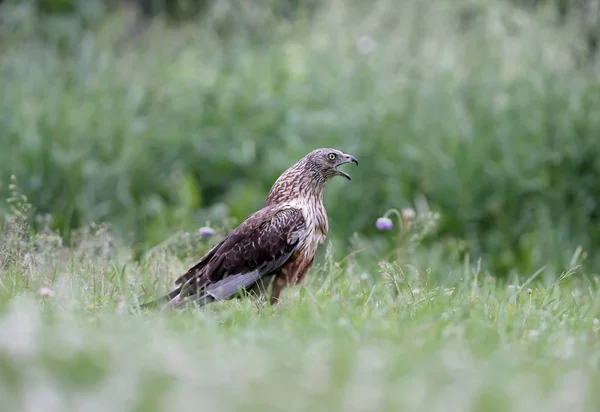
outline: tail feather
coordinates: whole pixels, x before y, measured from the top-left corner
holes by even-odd
[[[154,300],[137,305],[139,309],[148,309],[155,308],[159,306],[163,309],[174,309],[179,308],[187,304],[194,302],[199,306],[203,306],[216,300],[210,293],[204,292],[205,293],[190,296],[186,299],[181,296],[181,286],[172,291]]]
[[[193,279],[189,280],[175,289],[153,301],[142,304],[138,307],[142,309],[154,307],[158,305],[172,309],[178,308],[194,301],[199,307],[212,302],[233,298],[241,291],[253,287],[256,282],[260,280],[261,276],[261,272],[257,269],[250,272],[242,273],[231,275],[214,283],[211,283],[200,288],[196,288],[194,283],[192,283],[193,288],[191,291],[188,285]]]
[[[140,304],[140,305],[137,307],[141,309],[154,308],[157,306],[162,306],[168,303],[173,299],[180,293],[181,287],[179,287],[166,294],[154,300]]]
[[[208,293],[205,292],[197,295],[193,295],[187,298],[182,298],[181,295],[177,295],[170,300],[164,307],[171,309],[177,309],[185,305],[195,302],[197,306],[203,306],[209,303],[216,301],[216,299]]]

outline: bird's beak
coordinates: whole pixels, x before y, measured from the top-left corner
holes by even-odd
[[[350,175],[340,170],[338,170],[338,167],[344,164],[351,163],[355,163],[358,167],[358,161],[355,157],[351,155],[345,154],[345,160],[339,163],[335,168],[336,172],[349,180],[351,180],[351,179]]]

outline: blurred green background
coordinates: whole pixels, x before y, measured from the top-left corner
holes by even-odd
[[[479,257],[501,277],[514,270],[533,272],[543,266],[565,269],[579,245],[586,253],[585,263],[592,272],[600,269],[600,259],[594,251],[600,239],[600,75],[597,48],[599,14],[594,1],[476,0],[376,1],[91,0],[4,1],[0,1],[0,194],[7,199],[11,173],[38,212],[52,214],[54,228],[67,237],[70,230],[92,222],[109,222],[119,235],[141,252],[169,237],[175,230],[194,230],[208,222],[216,226],[228,216],[240,220],[261,206],[271,185],[281,172],[315,147],[335,147],[358,156],[360,167],[349,169],[354,181],[335,180],[327,187],[325,200],[330,220],[330,238],[343,246],[355,232],[378,243],[392,237],[376,231],[374,221],[389,208],[414,207],[420,198],[441,216],[439,231],[428,241],[465,246],[471,260]]]

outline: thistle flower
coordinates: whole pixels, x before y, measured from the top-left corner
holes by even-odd
[[[378,230],[390,230],[393,228],[393,224],[392,220],[387,217],[379,217],[376,222],[376,226]]]
[[[198,231],[201,237],[206,238],[213,237],[211,236],[215,235],[215,230],[209,227],[204,226],[206,227],[201,227]]]

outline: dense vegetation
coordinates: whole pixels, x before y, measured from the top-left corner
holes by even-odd
[[[6,410],[40,411],[224,411],[318,410],[371,411],[597,411],[600,404],[600,257],[595,254],[600,237],[600,88],[592,1],[525,1],[274,1],[260,8],[250,1],[172,0],[88,0],[0,1],[0,398]],[[338,179],[328,185],[325,198],[331,229],[304,287],[287,290],[276,308],[244,298],[179,312],[139,311],[135,305],[165,291],[183,271],[245,216],[260,207],[273,180],[301,156],[318,146],[333,146],[358,156],[361,166],[350,169],[353,181]],[[385,213],[395,223],[391,231],[378,231],[376,220]],[[206,238],[197,230],[209,224],[216,232]],[[161,6],[138,15],[149,3]]]
[[[438,1],[428,6],[407,2],[396,14],[371,5],[368,14],[354,9],[330,10],[292,25],[257,12],[231,30],[225,41],[212,19],[171,29],[158,24],[132,39],[125,14],[108,15],[91,29],[78,25],[78,19],[38,18],[23,6],[3,9],[10,31],[0,63],[3,79],[0,117],[3,149],[0,158],[5,194],[8,176],[14,172],[34,205],[54,217],[54,227],[66,231],[91,221],[110,221],[141,248],[163,240],[168,230],[202,224],[209,218],[219,220],[230,214],[239,220],[260,205],[268,187],[280,171],[315,146],[336,146],[358,155],[362,167],[351,184],[334,183],[327,193],[333,236],[344,241],[352,233],[374,234],[373,220],[388,207],[412,205],[420,195],[442,216],[440,234],[465,240],[472,255],[481,256],[501,274],[515,266],[532,272],[544,264],[561,269],[579,244],[587,251],[598,239],[598,151],[600,91],[595,71],[579,63],[587,53],[577,27],[557,24],[504,5],[472,2],[462,6]],[[599,260],[593,255],[587,261],[597,270]],[[238,17],[231,9],[224,15]]]
[[[118,9],[87,25],[69,14],[38,15],[26,5],[3,5],[3,52],[0,58],[1,85],[0,118],[2,194],[8,194],[8,177],[14,173],[36,210],[53,215],[53,225],[69,240],[69,230],[93,222],[111,222],[118,234],[142,252],[178,229],[189,229],[230,217],[239,220],[261,205],[271,183],[279,173],[315,146],[334,146],[354,154],[362,161],[352,182],[333,182],[326,193],[333,239],[343,243],[355,232],[376,238],[375,219],[391,207],[414,207],[419,198],[442,216],[437,239],[463,242],[471,256],[480,257],[501,276],[514,269],[532,272],[543,266],[562,271],[579,245],[589,254],[585,264],[597,271],[600,261],[591,249],[600,240],[598,199],[600,195],[600,145],[600,89],[593,63],[582,64],[589,53],[577,22],[557,24],[554,15],[533,14],[503,2],[408,2],[396,8],[383,1],[356,8],[339,4],[315,9],[312,16],[291,22],[273,15],[272,9],[221,7],[205,10],[202,21],[164,25],[159,18],[145,26],[132,23],[135,9]]]
[[[393,248],[402,256],[387,256],[367,241],[356,243],[342,259],[334,259],[330,252],[316,263],[304,288],[287,290],[276,308],[244,298],[180,312],[136,311],[135,302],[164,291],[171,281],[223,234],[205,240],[191,233],[177,235],[138,261],[131,261],[131,250],[104,227],[90,226],[77,231],[73,248],[62,246],[64,239],[47,229],[30,234],[24,214],[29,208],[16,187],[11,202],[13,209],[7,216],[0,257],[0,397],[5,410],[34,411],[98,410],[125,411],[310,411],[319,410],[372,411],[596,411],[600,402],[597,388],[600,383],[600,297],[598,276],[586,276],[576,264],[564,274],[549,273],[558,280],[545,284],[540,273],[500,281],[475,263],[452,264],[434,248],[422,247],[418,239],[436,224],[432,216],[419,216]]]

